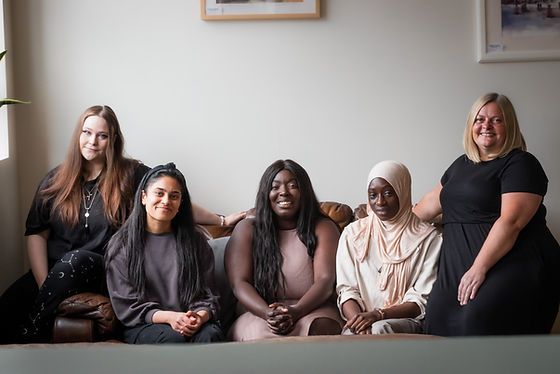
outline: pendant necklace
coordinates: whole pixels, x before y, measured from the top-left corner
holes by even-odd
[[[97,189],[98,184],[96,183],[92,188],[91,190],[88,190],[84,187],[83,199],[85,212],[84,216],[85,218],[85,228],[88,228],[89,224],[88,219],[90,215],[89,211],[92,207],[94,201],[96,197],[98,192],[98,187]]]

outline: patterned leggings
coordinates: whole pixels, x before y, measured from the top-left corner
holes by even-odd
[[[72,295],[82,292],[102,292],[105,278],[103,264],[103,256],[87,250],[75,250],[67,253],[50,269],[45,281],[39,291],[27,320],[24,323],[21,331],[24,340],[37,341],[49,340],[57,307],[63,300]]]

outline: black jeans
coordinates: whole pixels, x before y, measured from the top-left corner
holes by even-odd
[[[224,340],[223,332],[218,324],[213,322],[206,322],[196,334],[191,337],[185,336],[172,329],[168,324],[161,323],[155,324],[147,324],[125,329],[124,334],[124,341],[130,344],[158,344],[181,343],[204,343],[219,342]]]

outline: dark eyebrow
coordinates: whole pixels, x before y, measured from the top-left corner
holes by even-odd
[[[159,187],[154,187],[154,191],[155,190],[171,193],[176,193],[181,194],[181,191],[179,190],[174,190],[168,191],[163,188]]]
[[[291,179],[286,182],[285,183],[297,182],[296,178],[293,178]],[[281,180],[275,179],[274,179],[272,183],[283,183]]]

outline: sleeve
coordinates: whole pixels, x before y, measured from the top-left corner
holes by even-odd
[[[51,210],[52,204],[48,201],[46,202],[40,195],[41,191],[48,187],[51,179],[54,175],[57,169],[53,169],[46,175],[40,183],[37,189],[30,208],[26,221],[26,229],[24,235],[27,236],[37,234],[50,228],[51,214]]]
[[[214,277],[214,257],[213,252],[205,239],[204,241],[205,245],[201,257],[201,267],[203,271],[204,281],[205,287],[199,298],[189,306],[189,310],[195,311],[205,310],[209,312],[211,317],[209,318],[215,320],[218,318],[219,308],[218,299],[216,295]]]
[[[356,261],[348,233],[347,227],[345,228],[339,240],[336,258],[336,269],[337,283],[336,287],[337,297],[337,304],[343,319],[344,315],[342,311],[342,305],[351,298],[359,304],[361,310],[365,310],[365,305],[358,288],[358,284],[354,265]]]
[[[543,196],[547,193],[548,179],[539,161],[531,153],[519,151],[510,158],[502,171],[501,180],[501,193],[516,192],[525,192],[537,194]]]
[[[112,306],[118,319],[127,327],[132,327],[141,324],[148,323],[152,323],[152,317],[155,312],[161,310],[161,306],[155,302],[146,302],[140,298],[130,282],[127,269],[126,259],[123,253],[125,248],[120,248],[116,250],[117,255],[112,258],[106,265],[106,274],[107,284]]]
[[[421,321],[425,316],[426,304],[434,283],[436,279],[438,266],[439,257],[442,241],[442,234],[435,232],[423,245],[427,247],[425,256],[421,264],[421,270],[416,280],[410,289],[405,294],[403,298],[403,302],[414,302],[420,307],[420,314],[415,318]]]

